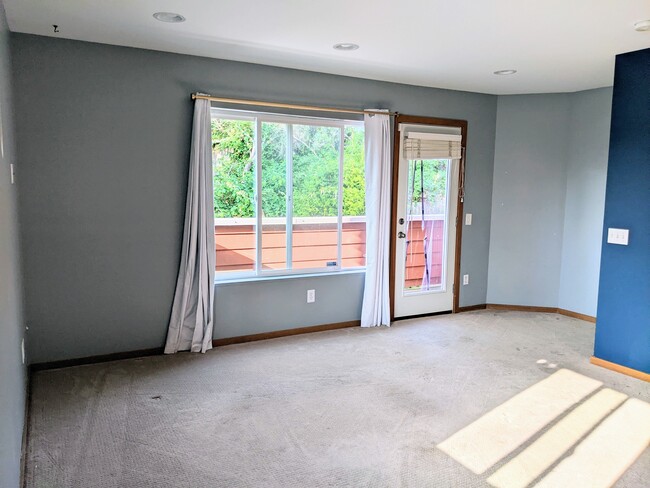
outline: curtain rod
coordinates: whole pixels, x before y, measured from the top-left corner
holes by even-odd
[[[373,115],[377,114],[393,116],[397,115],[397,112],[388,112],[377,110],[363,110],[329,107],[324,107],[305,105],[291,104],[253,100],[216,97],[200,93],[193,93],[191,96],[192,99],[202,99],[219,102],[245,105],[249,105],[300,110],[327,112],[342,113],[357,114],[361,115],[368,114]]]

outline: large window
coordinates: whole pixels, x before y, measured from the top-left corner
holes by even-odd
[[[362,122],[274,115],[239,111],[212,109],[212,128],[216,259],[217,279],[285,274],[337,271],[365,266],[365,190],[363,126]]]

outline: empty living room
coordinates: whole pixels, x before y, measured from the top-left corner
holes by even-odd
[[[642,488],[650,484],[650,2],[646,0],[449,1],[145,0],[135,2],[0,0],[0,488],[396,488]]]

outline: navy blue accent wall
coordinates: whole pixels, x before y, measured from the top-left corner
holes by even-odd
[[[609,160],[607,178],[603,240],[594,356],[650,374],[650,49],[617,55],[613,97]],[[629,229],[629,246],[607,244],[606,240],[608,227]]]

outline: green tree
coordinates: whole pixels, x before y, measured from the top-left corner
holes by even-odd
[[[413,160],[409,162],[409,176],[410,214],[420,214],[423,206],[425,214],[445,213],[447,177],[447,160]]]
[[[292,131],[293,214],[301,217],[338,215],[338,182],[340,130],[334,127],[293,124]],[[254,204],[254,123],[250,121],[215,119],[212,124],[215,217],[253,217],[255,213]],[[286,215],[287,141],[287,124],[264,122],[262,126],[262,210],[265,217],[281,217]],[[362,127],[346,126],[344,132],[343,212],[345,216],[365,215],[364,136]]]
[[[211,124],[212,136],[214,203],[215,217],[254,217],[253,192],[254,165],[253,160],[254,134],[253,122],[247,121],[213,119]]]
[[[364,132],[361,127],[347,126],[345,129],[343,187],[343,216],[361,216],[365,215],[365,167]]]

